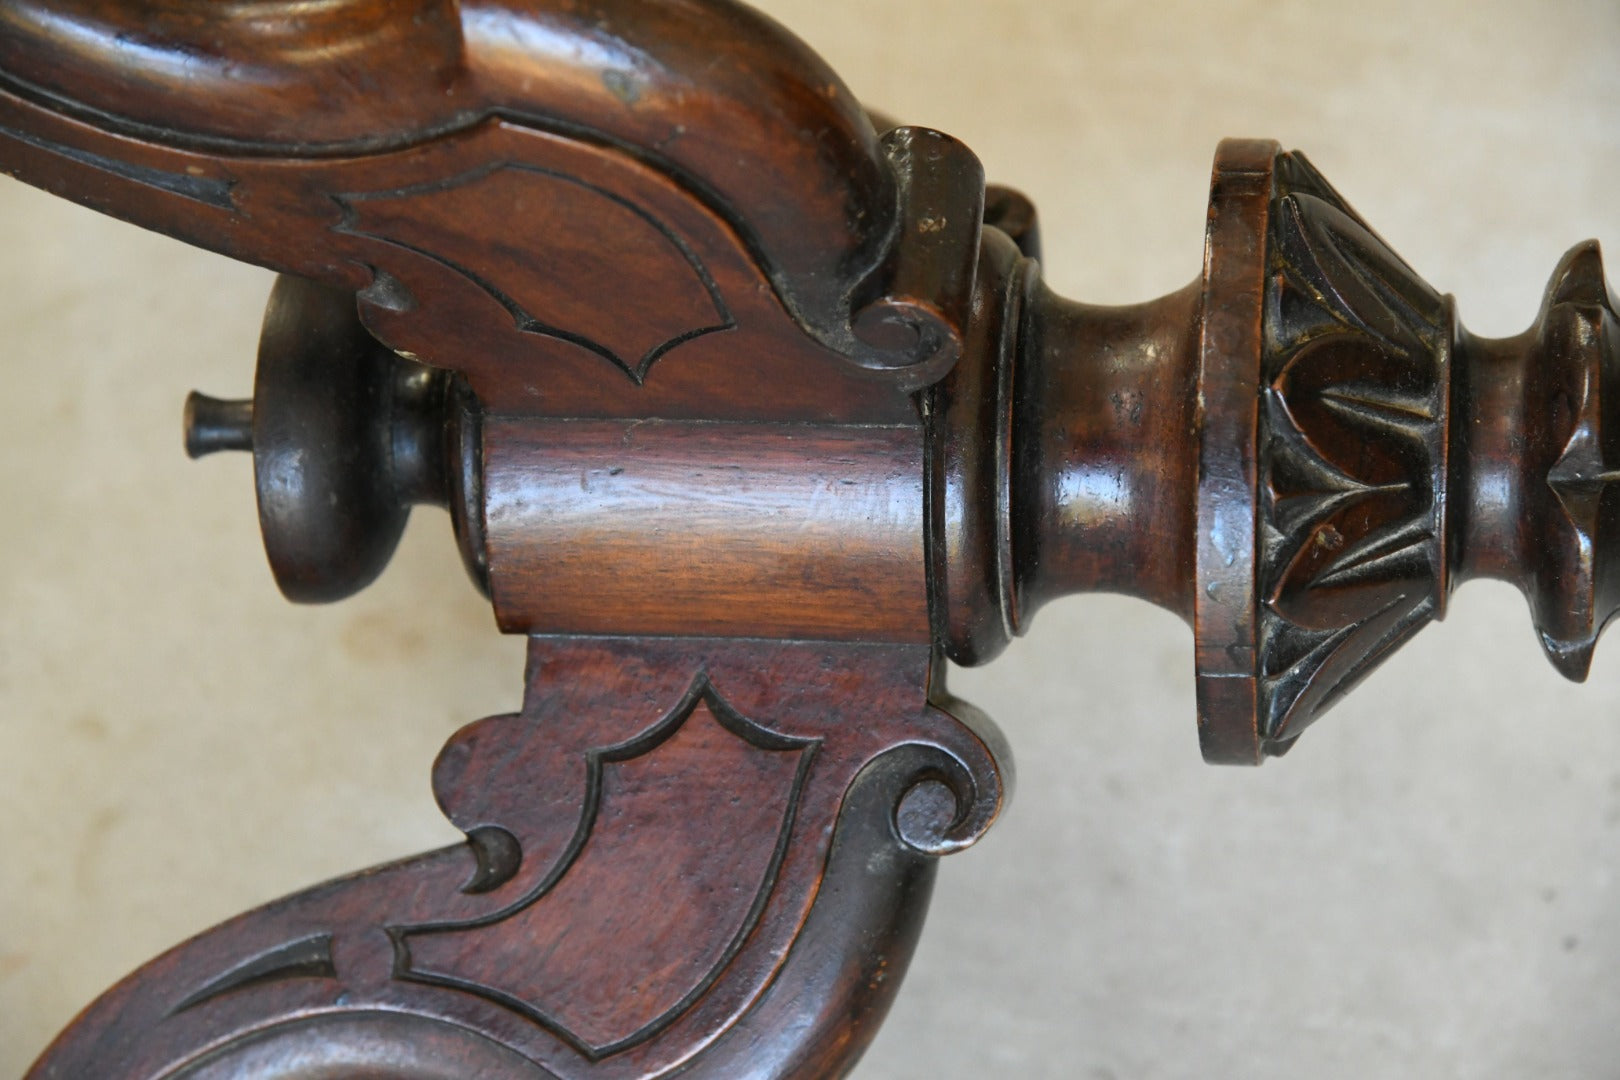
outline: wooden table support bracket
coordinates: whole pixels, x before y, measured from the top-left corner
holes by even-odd
[[[467,843],[314,888],[223,924],[155,959],[91,1005],[34,1066],[33,1078],[825,1077],[849,1071],[883,1019],[919,935],[937,860],[984,835],[1011,795],[1011,758],[992,723],[944,690],[944,662],[987,663],[1054,597],[1096,589],[1138,595],[1181,615],[1195,632],[1199,738],[1208,761],[1253,764],[1280,753],[1474,576],[1517,582],[1552,662],[1578,680],[1620,595],[1610,541],[1620,512],[1616,308],[1594,243],[1575,247],[1556,271],[1536,326],[1507,340],[1477,339],[1301,155],[1259,140],[1227,140],[1216,153],[1202,272],[1188,287],[1143,305],[1105,308],[1063,300],[1041,283],[1036,212],[949,135],[872,118],[822,62],[778,26],[727,0],[491,0],[225,5],[167,0],[13,0],[0,6],[0,170],[134,224],[276,270],[251,401],[189,400],[187,450],[251,452],[270,569],[292,601],[347,597],[382,572],[413,504],[448,506],[463,560],[503,631],[530,639],[523,708],[458,732],[433,766],[434,794]]]

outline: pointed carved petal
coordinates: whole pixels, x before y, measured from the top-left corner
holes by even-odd
[[[1267,309],[1271,314],[1261,366],[1268,397],[1259,441],[1261,480],[1271,495],[1261,532],[1257,701],[1263,752],[1278,753],[1392,649],[1439,613],[1445,596],[1445,534],[1438,495],[1443,483],[1452,331],[1449,306],[1373,233],[1302,158],[1284,154],[1276,163],[1275,204],[1268,240]]]
[[[1568,679],[1577,683],[1585,682],[1589,674],[1595,647],[1595,639],[1571,644],[1556,641],[1548,634],[1538,635],[1544,651],[1557,670]]]
[[[1426,562],[1435,539],[1425,520],[1414,519],[1372,532],[1350,546],[1312,581],[1311,588],[1336,588],[1367,584],[1380,579],[1406,575],[1399,572],[1401,564],[1415,558]]]
[[[1599,447],[1599,433],[1584,420],[1573,433],[1561,456],[1548,473],[1547,481],[1573,524],[1586,536],[1591,537],[1597,530],[1600,505],[1606,485],[1620,478],[1620,469],[1606,468]]]
[[[1429,402],[1420,396],[1401,393],[1394,388],[1359,385],[1341,387],[1322,392],[1321,398],[1326,406],[1347,416],[1363,420],[1377,428],[1394,430],[1410,436],[1421,437],[1435,422],[1435,412]]]

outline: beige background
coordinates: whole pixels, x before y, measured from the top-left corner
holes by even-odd
[[[1257,771],[1212,770],[1199,763],[1193,726],[1190,634],[1173,617],[1116,597],[1072,600],[1043,611],[1027,640],[956,687],[999,719],[1019,754],[1021,786],[1011,813],[981,847],[948,860],[911,981],[860,1075],[901,1078],[1620,1077],[1620,651],[1600,648],[1590,686],[1567,687],[1540,657],[1520,598],[1504,586],[1472,585],[1456,598],[1448,623],[1427,631],[1307,738],[1292,757]],[[282,604],[261,561],[246,459],[183,460],[178,411],[185,390],[245,391],[267,277],[0,183],[0,461],[0,1040],[0,1076],[16,1075],[81,1003],[157,950],[240,909],[346,870],[454,840],[427,792],[428,763],[454,727],[518,702],[521,643],[499,638],[454,558],[443,516],[423,512],[383,582],[353,602],[318,610]],[[1208,161],[1220,135],[1263,133],[1305,149],[1360,210],[1486,334],[1512,334],[1531,321],[1545,279],[1566,245],[1593,235],[1620,251],[1620,6],[1613,1],[1412,3],[771,0],[765,5],[825,53],[860,95],[901,117],[951,130],[977,149],[994,177],[1027,190],[1044,213],[1050,278],[1061,291],[1093,301],[1138,301],[1179,286],[1197,273]]]

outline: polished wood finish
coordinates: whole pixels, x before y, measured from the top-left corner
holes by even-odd
[[[1185,451],[1194,426],[1202,291],[1196,283],[1160,300],[1141,305],[1107,308],[1066,301],[1043,286],[1030,298],[1025,335],[1018,354],[1013,409],[1012,516],[1017,625],[1024,626],[1044,603],[1065,595],[1107,587],[1146,599],[1190,619],[1194,606],[1191,586],[1195,535],[1187,493],[1195,487],[1197,460]]]
[[[848,343],[852,280],[866,276],[886,253],[896,210],[895,183],[864,112],[833,72],[797,40],[748,8],[732,3],[570,3],[341,0],[312,9],[305,3],[42,2],[15,0],[0,15],[0,69],[12,94],[3,122],[35,150],[7,155],[10,169],[62,168],[64,155],[89,170],[63,192],[115,213],[122,204],[146,223],[244,259],[365,285],[366,268],[392,237],[342,239],[345,201],[443,192],[438,207],[458,206],[481,219],[451,224],[459,236],[516,238],[507,230],[529,224],[510,202],[481,200],[479,182],[510,183],[510,172],[535,175],[529,206],[579,230],[578,249],[596,253],[601,280],[626,297],[634,266],[589,242],[601,234],[590,215],[608,213],[625,183],[684,188],[666,197],[688,209],[657,214],[647,225],[655,231],[718,213],[739,231],[720,243],[749,247],[822,337]],[[551,251],[568,242],[565,232],[544,236]],[[572,189],[580,196],[548,208],[547,200]],[[547,260],[531,260],[524,270],[545,275]],[[425,206],[412,224],[434,228]],[[127,184],[144,186],[137,211]]]
[[[449,818],[469,833],[470,843],[339,881],[243,916],[153,961],[95,1004],[36,1064],[36,1077],[226,1075],[264,1060],[266,1041],[333,1048],[276,1062],[273,1077],[325,1077],[330,1054],[376,1075],[451,1075],[515,1058],[528,1070],[491,1075],[652,1076],[693,1061],[782,1060],[784,1076],[829,1076],[861,1052],[897,988],[917,935],[933,858],[970,843],[993,823],[1004,796],[996,736],[969,710],[930,690],[930,648],[703,639],[533,638],[528,686],[522,713],[476,722],[450,740],[434,769],[435,791]]]
[[[971,663],[990,658],[1052,597],[1096,589],[1141,596],[1190,620],[1196,639],[1200,740],[1210,762],[1251,763],[1285,752],[1306,728],[1410,635],[1443,614],[1448,594],[1471,576],[1504,577],[1526,592],[1545,651],[1566,676],[1583,679],[1599,632],[1620,602],[1602,545],[1615,510],[1607,493],[1617,458],[1605,433],[1605,385],[1617,375],[1615,309],[1595,243],[1578,245],[1556,270],[1536,326],[1508,341],[1479,340],[1457,324],[1452,306],[1399,259],[1301,155],[1258,140],[1228,140],[1216,153],[1203,279],[1150,304],[1105,309],[1071,303],[1030,281],[1015,301],[1021,331],[971,355],[936,390],[946,476],[938,480],[946,520],[935,523],[947,638],[953,660]]]
[[[778,27],[732,3],[616,4],[228,5],[14,3],[0,12],[0,163],[17,176],[168,234],[279,270],[251,405],[193,409],[193,448],[252,449],[271,566],[294,600],[335,599],[380,571],[411,502],[448,504],[463,556],[505,630],[533,635],[525,712],[476,725],[448,745],[434,773],[440,804],[469,837],[466,846],[337,882],[238,919],[153,962],[95,1004],[38,1062],[36,1075],[602,1075],[831,1075],[847,1070],[874,1033],[917,939],[936,857],[970,843],[997,817],[1007,789],[1006,754],[992,728],[938,686],[927,573],[927,423],[914,394],[958,363],[976,307],[984,184],[973,155],[941,133],[888,125],[880,135],[830,70]],[[1032,212],[1009,195],[997,211],[1031,232]]]
[[[1055,597],[1100,589],[1147,598],[1188,620],[1195,635],[1201,745],[1209,761],[1253,763],[1279,753],[1476,575],[1519,582],[1553,662],[1578,678],[1620,595],[1609,557],[1617,466],[1605,395],[1617,364],[1616,310],[1593,245],[1575,249],[1556,273],[1537,327],[1509,341],[1477,340],[1302,157],[1263,140],[1229,140],[1216,151],[1202,274],[1161,300],[1111,309],[1062,299],[1040,280],[1037,213],[1018,192],[990,187],[970,150],[941,132],[873,120],[826,67],[782,29],[728,0],[255,3],[17,0],[0,6],[0,168],[124,220],[278,270],[252,403],[192,402],[188,447],[253,452],[266,547],[279,584],[295,600],[335,600],[379,573],[412,503],[447,505],[464,560],[503,630],[530,637],[523,710],[470,725],[439,756],[433,790],[466,844],[324,885],[235,919],[154,960],[91,1006],[40,1059],[33,1076],[826,1077],[851,1069],[892,999],[921,928],[936,858],[970,845],[996,820],[1011,789],[1010,760],[993,725],[944,691],[944,661],[988,662]]]
[[[1023,337],[1002,360],[1011,412],[1007,434],[979,428],[964,439],[1006,447],[1008,494],[995,496],[1008,524],[1014,583],[1002,630],[1016,633],[1038,605],[1063,593],[1100,589],[1141,596],[1190,619],[1196,639],[1201,744],[1211,762],[1251,763],[1286,752],[1308,726],[1412,634],[1443,614],[1448,595],[1471,576],[1504,577],[1526,592],[1544,650],[1563,674],[1584,679],[1598,634],[1620,603],[1603,544],[1616,512],[1608,487],[1618,474],[1604,401],[1617,371],[1616,310],[1595,243],[1576,246],[1556,270],[1536,326],[1505,342],[1479,339],[1458,326],[1452,305],[1396,256],[1303,156],[1264,141],[1230,140],[1216,154],[1202,283],[1139,307],[1097,309],[1065,303],[1037,289],[1023,303]],[[960,634],[953,656],[964,661],[992,654],[1001,642]],[[963,367],[946,380],[985,378]]]
[[[485,423],[484,490],[493,599],[502,630],[516,632],[692,634],[929,643],[924,551],[923,447],[914,426],[769,424],[760,422],[575,420],[543,422],[494,418]]]

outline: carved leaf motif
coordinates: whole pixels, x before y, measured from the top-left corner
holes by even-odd
[[[778,735],[739,716],[701,680],[680,707],[653,728],[622,745],[590,752],[588,801],[575,843],[535,893],[472,923],[403,928],[395,932],[406,959],[401,977],[459,989],[489,999],[546,1027],[592,1061],[645,1042],[674,1021],[713,983],[753,929],[774,886],[816,741]],[[481,947],[480,929],[496,923],[527,941],[534,951],[519,969]],[[613,972],[609,978],[580,982],[579,971]],[[735,792],[772,793],[744,799]]]
[[[339,231],[381,240],[430,259],[466,279],[505,309],[518,330],[570,343],[605,358],[639,384],[658,359],[688,340],[733,327],[734,321],[709,272],[689,245],[665,223],[621,196],[578,178],[527,164],[499,163],[448,179],[397,190],[336,196],[346,215]]]
[[[1436,469],[1442,467],[1451,321],[1446,304],[1370,231],[1301,157],[1293,156],[1278,167],[1280,190],[1270,242],[1271,276],[1267,299],[1263,454],[1264,501],[1260,575],[1261,731],[1268,752],[1281,753],[1321,713],[1437,611],[1443,571]]]

